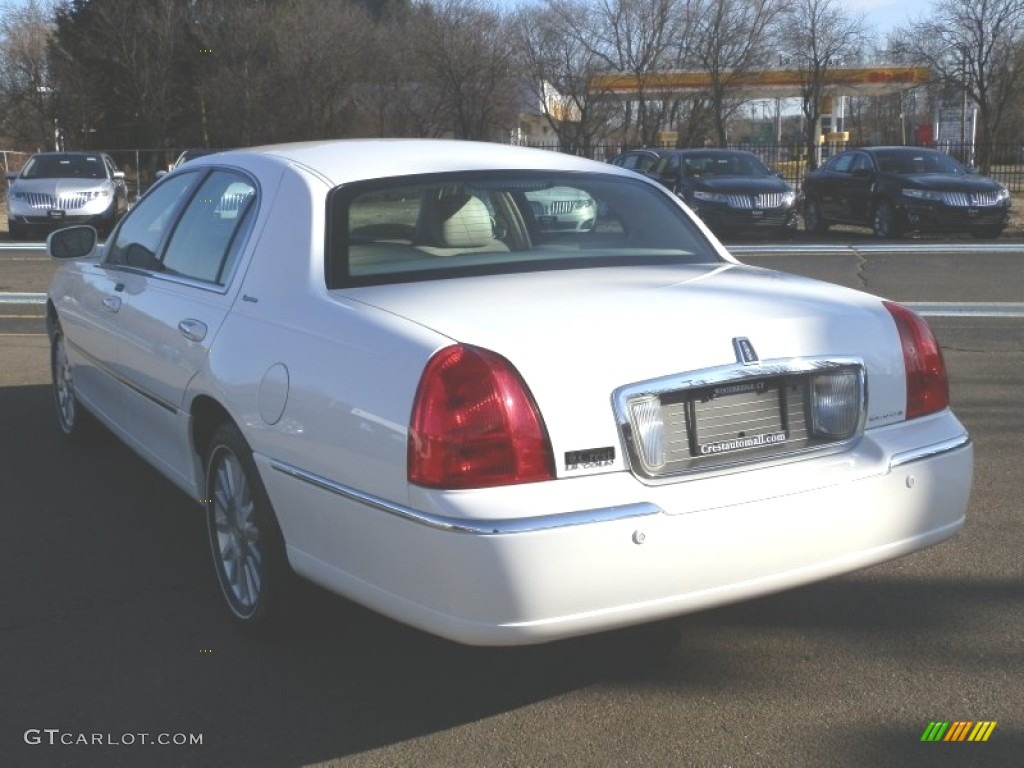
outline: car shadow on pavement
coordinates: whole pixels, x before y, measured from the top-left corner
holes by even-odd
[[[859,671],[843,668],[847,656],[868,657],[914,681],[928,669],[967,675],[992,675],[1022,667],[1021,647],[987,655],[970,646],[971,626],[1022,602],[1024,591],[1019,580],[916,579],[888,566],[787,593],[647,627],[533,647],[496,649],[462,647],[400,625],[311,586],[297,589],[294,624],[282,635],[255,638],[231,624],[219,604],[199,508],[102,428],[83,446],[59,437],[48,386],[0,388],[0,423],[10,427],[0,448],[5,534],[0,543],[0,656],[10,661],[0,699],[0,765],[282,766],[337,760],[466,727],[476,731],[506,715],[586,689],[611,692],[608,697],[662,696],[702,712],[707,701],[736,702],[735,722],[753,719],[766,707],[792,709],[795,741],[816,703],[787,700],[783,682],[793,676],[836,669],[838,696],[849,685],[854,714],[803,748],[823,765],[921,765],[917,739],[930,717],[1007,717],[1008,712],[972,712],[957,703],[955,677],[904,697],[902,711],[879,714],[859,700]],[[364,764],[503,764],[500,739],[487,761],[450,753],[387,758]],[[117,744],[32,744],[26,734],[48,729],[74,737],[100,735]],[[201,734],[202,744],[142,746],[137,735]],[[1009,726],[997,731],[987,755],[1011,746],[1024,755],[1021,731]],[[576,725],[547,722],[570,746]],[[579,721],[613,715],[599,702]]]

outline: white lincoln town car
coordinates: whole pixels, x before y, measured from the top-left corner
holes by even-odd
[[[545,151],[469,142],[356,140],[285,145],[211,154],[164,175],[101,245],[88,225],[50,234],[50,256],[66,260],[49,289],[47,312],[57,417],[63,433],[81,439],[98,420],[204,508],[217,583],[233,618],[255,628],[281,620],[295,573],[399,621],[471,645],[528,644],[648,622],[814,582],[920,550],[952,536],[963,525],[974,466],[970,438],[951,410],[942,352],[924,320],[900,305],[845,288],[744,265],[732,257],[677,198],[654,182],[613,166]],[[566,199],[593,200],[588,226],[559,228],[539,218],[553,190]]]

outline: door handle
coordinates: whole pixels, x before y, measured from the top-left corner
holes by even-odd
[[[108,296],[103,298],[102,303],[106,308],[115,313],[119,311],[122,303],[120,297],[114,296]]]
[[[178,322],[178,329],[187,339],[197,342],[202,341],[205,337],[208,331],[207,327],[203,322],[193,319],[186,319]]]

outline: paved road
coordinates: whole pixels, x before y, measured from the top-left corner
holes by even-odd
[[[199,509],[112,438],[100,432],[91,446],[58,440],[48,389],[47,351],[38,318],[0,318],[0,719],[0,766],[291,766],[323,763],[342,766],[1024,766],[1024,528],[1021,524],[1022,372],[1024,368],[1024,320],[1011,318],[932,318],[951,368],[954,405],[976,440],[977,475],[968,525],[953,541],[902,560],[807,588],[678,620],[679,643],[667,656],[654,654],[659,637],[631,631],[524,650],[466,649],[407,629],[311,589],[302,592],[299,631],[291,637],[257,640],[238,632],[223,618],[207,561]],[[925,254],[900,260],[860,254],[829,257],[745,256],[751,262],[814,273],[902,300],[1024,301],[1022,256],[974,255],[950,262]],[[936,720],[997,720],[987,743],[920,743],[925,726]],[[0,258],[0,291],[35,292],[41,264],[20,269]],[[141,744],[145,739],[202,737],[202,744]],[[0,315],[30,314],[39,307],[0,304]],[[94,733],[114,745],[58,743],[93,739]]]

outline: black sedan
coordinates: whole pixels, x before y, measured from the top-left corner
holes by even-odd
[[[672,151],[664,149],[645,149],[628,150],[610,160],[611,164],[644,174],[648,172],[663,156]]]
[[[769,231],[779,236],[791,236],[796,230],[798,222],[798,209],[795,190],[751,152],[720,149],[684,149],[664,152],[661,158],[647,173],[679,195],[710,228],[720,235]]]
[[[938,150],[910,147],[874,147],[847,151],[836,155],[821,168],[808,174],[803,182],[805,227],[809,233],[823,233],[833,222],[871,227],[876,238],[896,238],[907,232],[966,232],[981,238],[997,237],[1007,224],[1011,202],[1007,188],[986,177],[975,175],[953,158]]]

